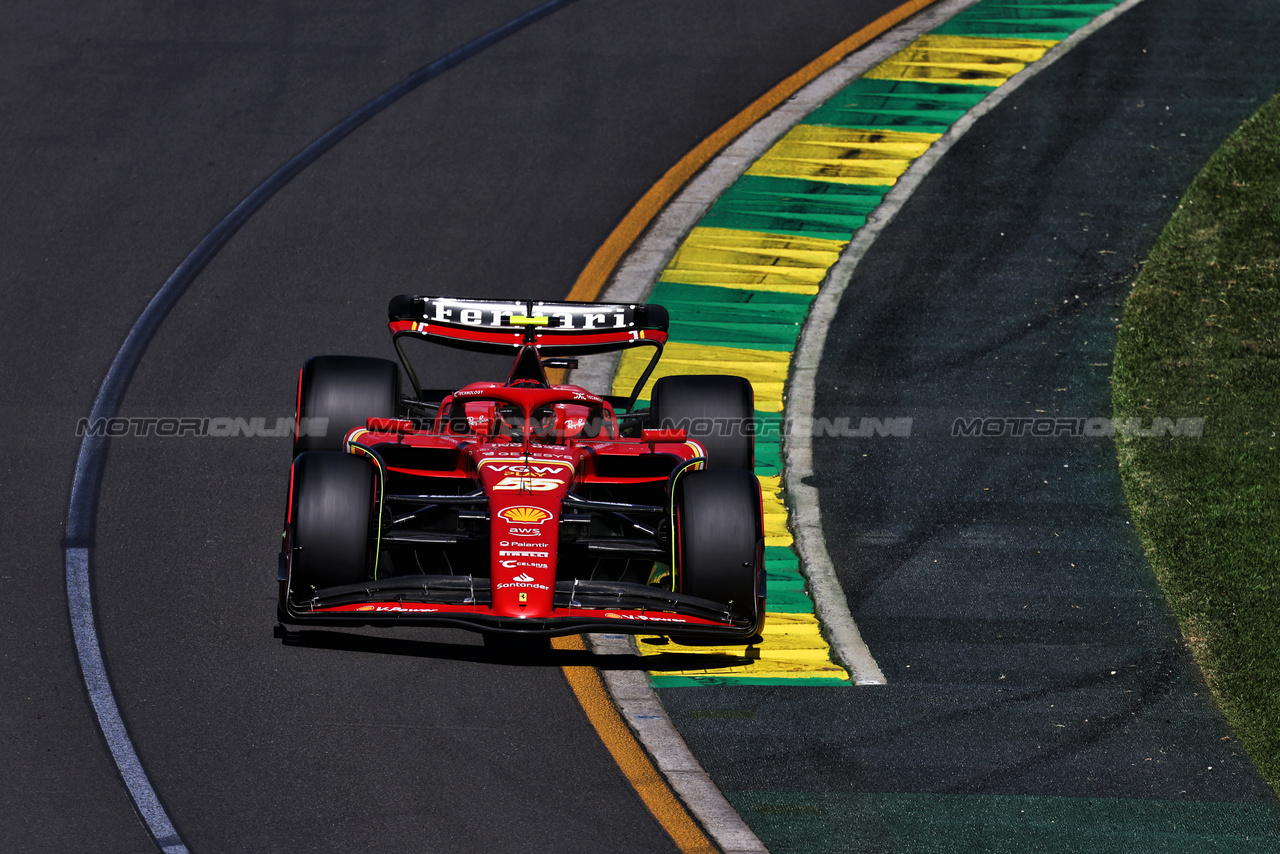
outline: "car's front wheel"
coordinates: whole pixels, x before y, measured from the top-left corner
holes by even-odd
[[[373,572],[376,544],[375,473],[371,464],[363,458],[333,451],[314,451],[301,454],[293,461],[289,521],[292,527],[290,589],[295,600],[304,598],[319,589],[366,581]]]
[[[686,429],[688,438],[704,446],[710,468],[754,469],[754,396],[751,383],[743,377],[724,375],[674,375],[661,378],[654,384],[651,401],[651,419],[654,427],[665,429]]]
[[[300,373],[297,400],[297,429],[294,446],[294,456],[306,451],[327,450],[336,451],[343,450],[343,439],[352,428],[365,426],[367,418],[394,418],[399,401],[400,376],[399,368],[395,363],[385,359],[348,356],[317,356],[308,360]]]
[[[677,583],[679,592],[729,605],[731,611],[743,617],[756,616],[759,598],[764,596],[763,584],[759,582],[763,572],[763,534],[761,526],[761,501],[759,483],[751,472],[738,469],[712,469],[691,472],[680,477],[676,484],[674,531],[676,541]]]

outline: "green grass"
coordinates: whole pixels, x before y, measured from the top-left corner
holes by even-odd
[[[1280,99],[1277,95],[1221,146],[1190,188],[1137,278],[1122,319],[1113,379],[1115,417],[1206,417],[1203,438],[1117,436],[1121,473],[1138,532],[1190,646],[1229,721],[1267,780],[1280,792],[1280,450],[1280,211]]]

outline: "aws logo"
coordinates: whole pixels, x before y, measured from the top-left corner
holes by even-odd
[[[512,506],[499,511],[498,516],[507,522],[525,525],[539,525],[551,518],[552,514],[545,509],[529,506]]]

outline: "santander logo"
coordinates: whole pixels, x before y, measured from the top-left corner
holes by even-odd
[[[516,576],[512,579],[514,582],[525,583],[533,582],[535,579],[531,576],[526,573],[521,573],[520,575]]]

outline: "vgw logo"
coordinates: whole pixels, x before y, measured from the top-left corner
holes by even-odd
[[[491,460],[485,459],[480,464],[480,468],[489,468],[499,472],[515,474],[545,476],[561,473],[566,469],[572,470],[572,464],[558,461],[532,461],[528,462],[499,460]]]

